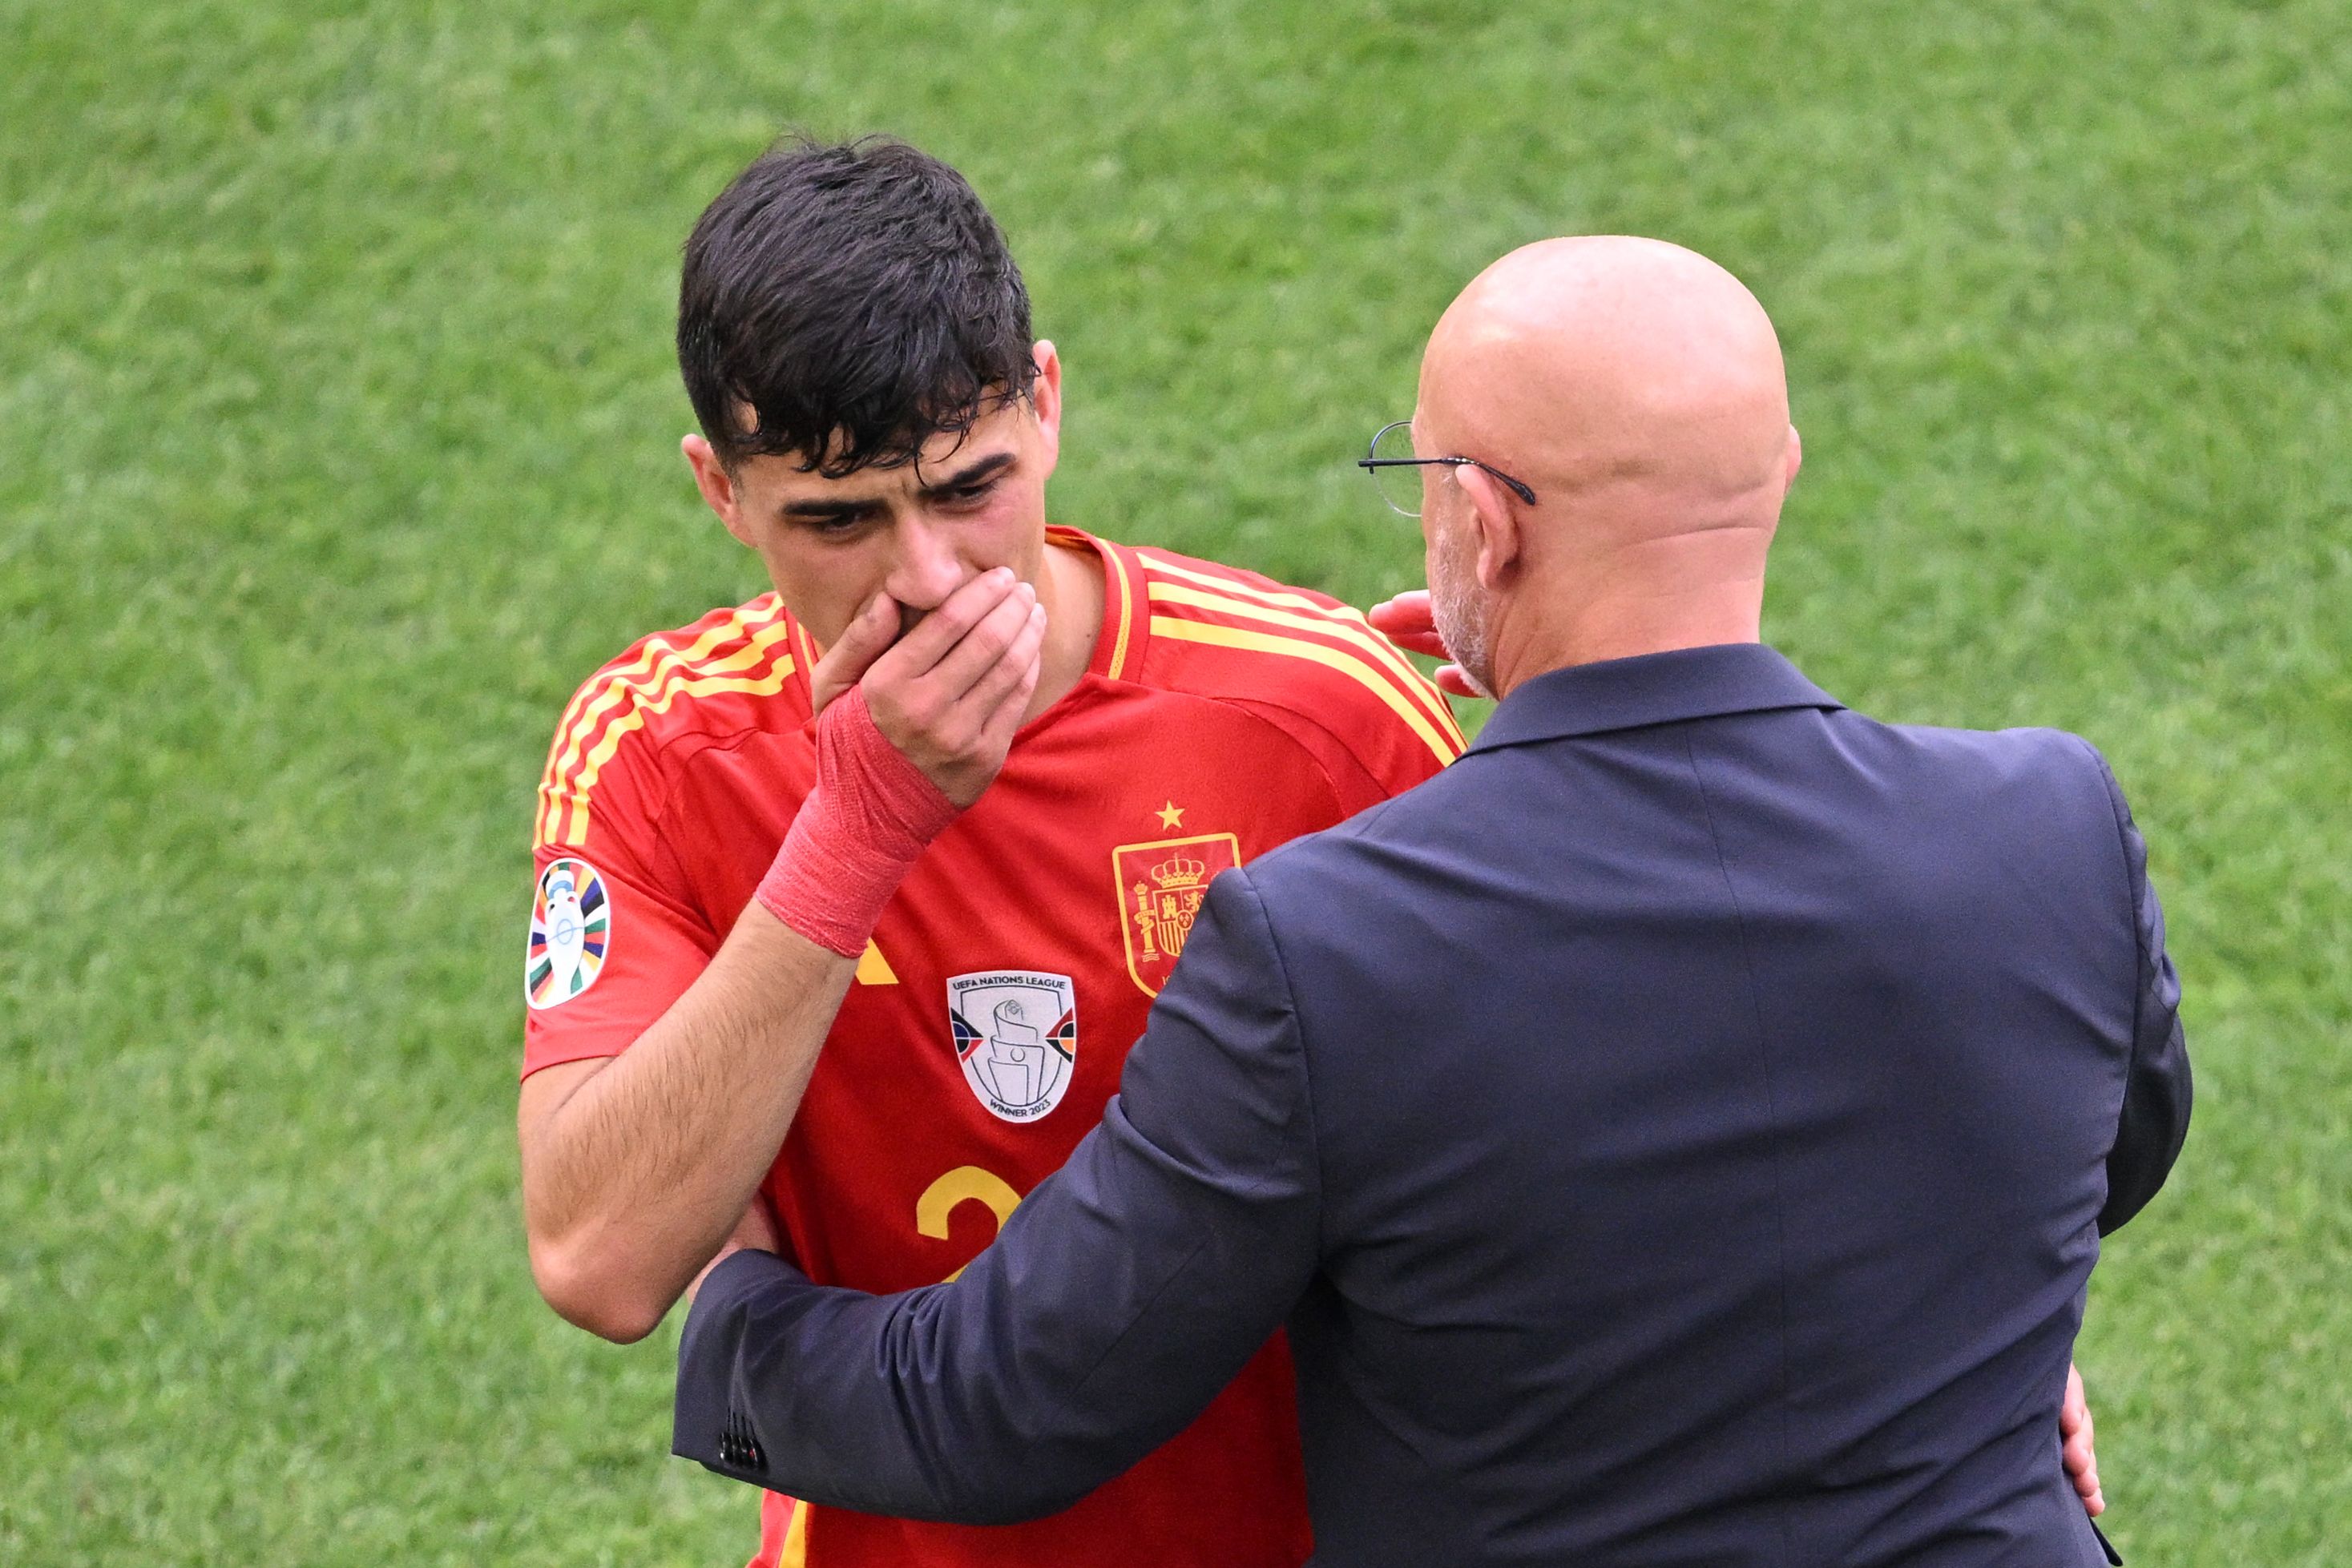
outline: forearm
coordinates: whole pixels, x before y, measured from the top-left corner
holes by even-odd
[[[534,1271],[551,1302],[567,1317],[607,1337],[630,1340],[649,1331],[738,1222],[783,1140],[855,967],[854,961],[802,938],[754,903],[696,984],[632,1046],[524,1128],[524,1195]]]
[[[733,1259],[707,1280],[681,1340],[674,1450],[734,1477],[861,1511],[978,1523],[1034,1516],[1066,1505],[1183,1428],[1242,1368],[1298,1301],[1318,1264],[1322,1222],[1303,1043],[1275,964],[1271,936],[1239,871],[1217,879],[1188,939],[1185,958],[1126,1062],[1121,1091],[1063,1168],[1028,1195],[992,1243],[953,1281],[889,1299],[815,1287],[780,1260],[753,1253]]]
[[[1044,618],[1034,595],[1004,570],[972,580],[896,646],[896,603],[877,595],[818,668],[816,776],[752,902],[697,982],[625,1052],[582,1080],[526,1091],[520,1125],[531,1261],[542,1291],[563,1315],[612,1339],[646,1333],[730,1233],[780,1148],[856,964],[887,903],[926,847],[995,775],[1034,685]],[[869,705],[868,683],[905,730],[904,745],[884,733]],[[909,748],[929,758],[946,784],[909,759]]]
[[[674,1450],[728,1474],[823,1504],[899,1517],[981,1524],[1012,1522],[1059,1511],[1187,1426],[1259,1349],[1295,1302],[1312,1267],[1314,1212],[1304,1192],[1271,1183],[1190,1171],[1135,1132],[1116,1102],[1066,1168],[1033,1192],[994,1242],[954,1281],[889,1298],[813,1285],[783,1260],[756,1253],[737,1256],[706,1280],[681,1340]],[[756,1460],[724,1439],[729,1432],[757,1439]]]
[[[1065,1509],[1118,1466],[1087,1464],[1076,1473],[1034,1432],[1009,1433],[999,1420],[971,1421],[965,1400],[950,1396],[948,1407],[928,1388],[906,1403],[871,1390],[835,1386],[797,1399],[762,1372],[772,1362],[844,1368],[901,1358],[908,1310],[919,1297],[876,1298],[850,1291],[816,1287],[783,1260],[754,1252],[728,1259],[705,1280],[686,1329],[672,1448],[725,1475],[788,1491],[807,1502],[908,1519],[980,1524],[1014,1523]],[[814,1422],[831,1422],[824,1443],[798,1442]],[[932,1445],[921,1434],[940,1430],[943,1417],[954,1438]]]

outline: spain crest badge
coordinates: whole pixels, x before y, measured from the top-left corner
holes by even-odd
[[[1118,846],[1112,852],[1129,974],[1147,996],[1157,997],[1181,952],[1213,877],[1239,864],[1237,837],[1230,831]]]

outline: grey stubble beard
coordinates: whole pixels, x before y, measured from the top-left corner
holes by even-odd
[[[1431,603],[1433,624],[1450,657],[1481,697],[1493,697],[1494,685],[1488,635],[1488,598],[1476,580],[1475,559],[1459,531],[1448,529],[1440,533],[1437,548],[1430,554]]]

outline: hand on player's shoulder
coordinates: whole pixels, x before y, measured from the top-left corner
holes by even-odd
[[[1489,695],[1472,685],[1459,666],[1450,662],[1452,657],[1436,628],[1431,596],[1426,589],[1402,592],[1370,608],[1365,613],[1368,623],[1406,652],[1448,660],[1433,676],[1440,688],[1456,696],[1481,698]]]

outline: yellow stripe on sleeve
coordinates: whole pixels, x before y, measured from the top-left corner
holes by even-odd
[[[1296,591],[1261,588],[1198,571],[1145,551],[1138,554],[1149,568],[1234,599],[1304,612],[1316,629],[1353,641],[1371,653],[1377,662],[1394,672],[1461,749],[1467,747],[1443,694],[1385,635],[1373,629],[1361,612],[1347,604],[1329,605]],[[1265,619],[1265,612],[1230,602],[1218,608]],[[1161,584],[1154,583],[1148,591],[1153,598],[1162,598]]]
[[[1349,652],[1307,639],[1276,632],[1265,632],[1218,623],[1153,615],[1149,625],[1152,635],[1242,650],[1293,657],[1321,664],[1359,682],[1374,694],[1429,747],[1442,765],[1452,762],[1460,750],[1386,674]]]
[[[680,698],[698,698],[730,693],[757,696],[773,695],[782,690],[797,667],[788,653],[780,657],[766,674],[756,677],[708,676],[674,681],[664,687],[656,698],[637,704],[610,725],[596,746],[586,757],[574,782],[562,790],[557,810],[569,813],[562,841],[574,847],[584,843],[588,833],[591,795],[604,765],[615,754],[624,737],[643,727],[649,716],[665,712]]]
[[[688,673],[713,650],[746,632],[760,616],[782,614],[772,596],[764,596],[733,611],[729,618],[683,648],[656,636],[625,667],[601,673],[576,695],[561,722],[541,790],[549,809],[543,810],[539,838],[542,842],[553,837],[558,823],[552,812],[552,799],[562,793],[565,779],[579,765],[582,754],[602,718],[634,691],[657,690],[661,681],[673,674]],[[712,672],[742,667],[757,661],[758,652],[773,642],[786,622],[779,621],[754,638],[752,646],[709,667]]]
[[[761,629],[745,647],[723,659],[691,665],[678,659],[665,660],[654,678],[614,678],[590,707],[573,738],[573,758],[543,789],[548,810],[541,841],[553,841],[567,805],[576,818],[584,809],[584,792],[594,780],[594,758],[609,759],[615,737],[641,727],[646,714],[667,711],[683,685],[755,669],[789,633],[791,622],[780,621]],[[595,721],[626,702],[633,709],[616,719],[595,751],[582,758],[577,750],[594,731]],[[788,653],[779,655],[782,669],[788,674],[794,666]],[[751,688],[722,685],[700,689],[712,692]],[[564,841],[577,844],[585,827],[565,836]],[[782,689],[778,685],[760,686],[761,695]]]
[[[1394,676],[1394,683],[1448,737],[1457,755],[1465,745],[1453,725],[1443,697],[1391,648],[1383,646],[1377,632],[1323,615],[1308,616],[1170,583],[1153,581],[1147,589],[1152,601],[1181,605],[1332,637],[1356,649],[1376,667]]]

